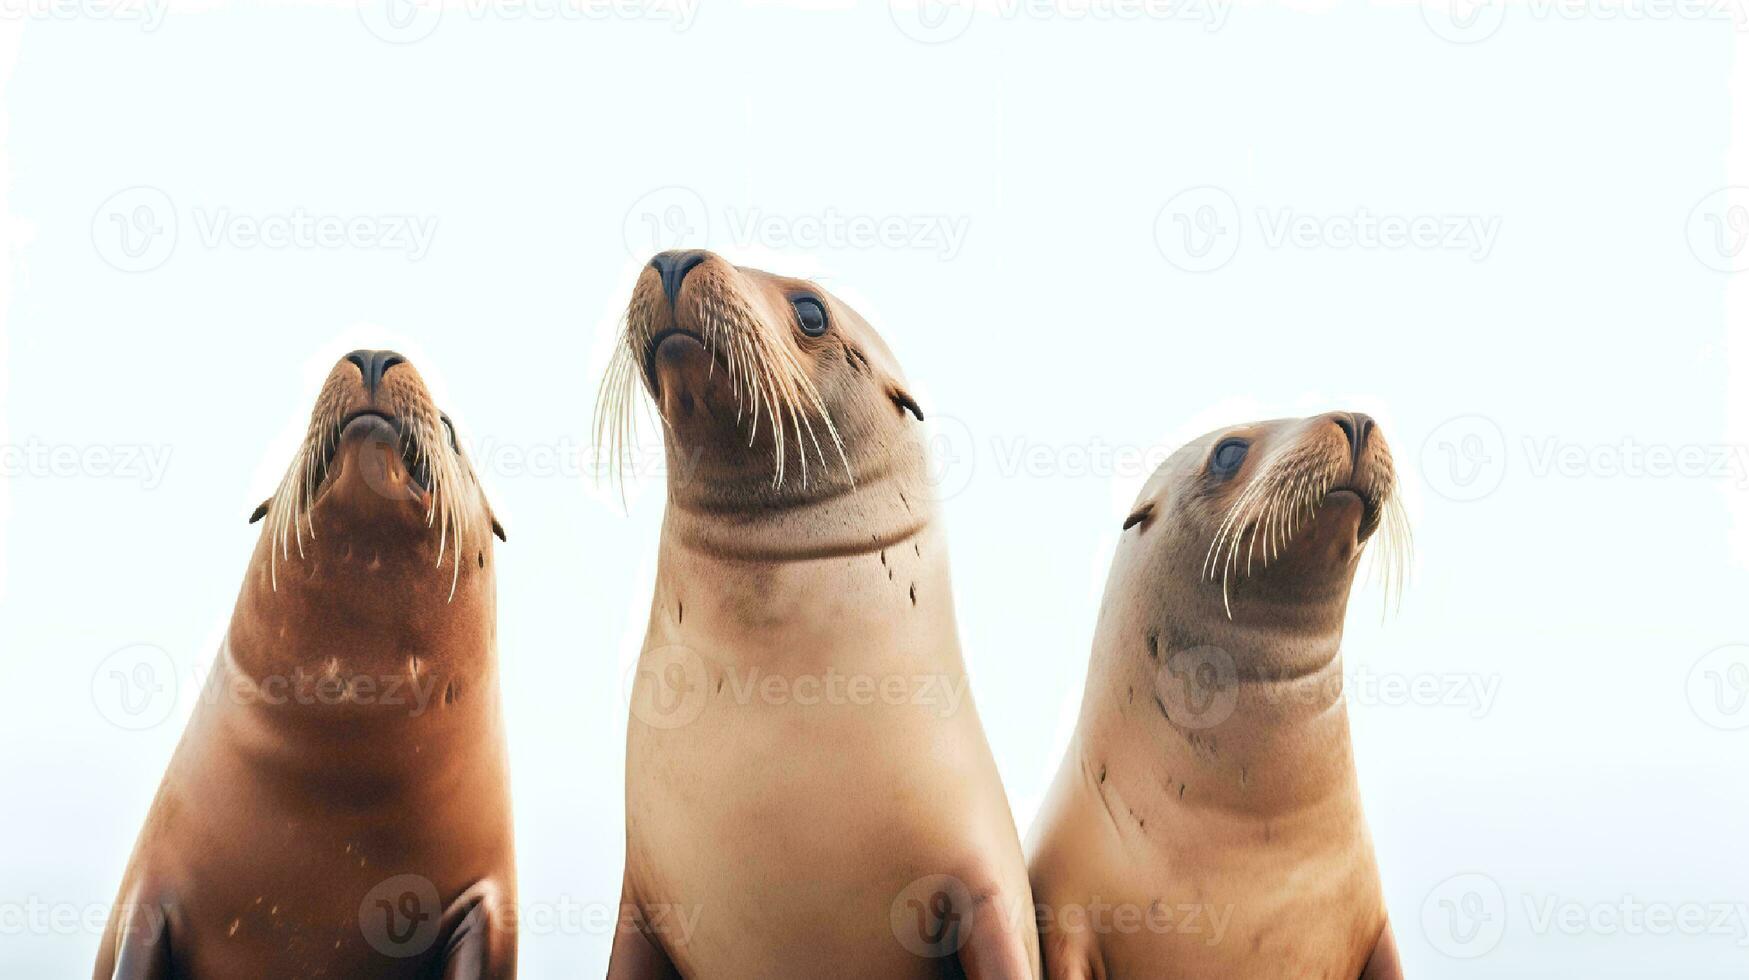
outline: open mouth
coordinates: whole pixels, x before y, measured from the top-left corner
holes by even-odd
[[[1326,501],[1340,497],[1354,499],[1362,505],[1361,519],[1356,536],[1358,541],[1364,542],[1379,526],[1379,503],[1372,495],[1358,489],[1344,486],[1333,489],[1325,495]]]
[[[660,390],[655,368],[656,356],[661,346],[670,339],[685,338],[695,343],[702,349],[710,353],[726,371],[728,366],[710,347],[702,336],[693,331],[681,328],[669,328],[660,331],[651,337],[644,347],[643,358],[645,374],[653,390]]]
[[[371,440],[396,443],[402,463],[411,480],[423,491],[429,492],[431,484],[430,467],[410,430],[399,418],[377,409],[366,409],[349,413],[336,424],[322,443],[324,450],[315,474],[315,486],[325,486],[331,465],[342,445],[350,439]]]

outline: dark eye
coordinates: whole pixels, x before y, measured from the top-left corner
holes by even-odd
[[[792,303],[803,333],[811,337],[821,337],[827,330],[827,315],[823,304],[816,298],[805,296],[793,299]]]
[[[447,415],[441,415],[440,418],[447,431],[452,451],[459,454],[459,446],[455,430],[452,422]]]
[[[1249,444],[1245,439],[1229,438],[1218,444],[1210,458],[1210,471],[1224,477],[1229,477],[1236,473],[1244,461],[1248,452]]]

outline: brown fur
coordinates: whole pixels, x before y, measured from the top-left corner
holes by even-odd
[[[492,514],[469,467],[411,364],[391,367],[372,397],[355,365],[342,359],[325,383],[306,438],[278,494],[255,515],[266,516],[223,647],[145,822],[95,965],[94,977],[343,977],[512,976],[515,968],[514,925],[500,913],[515,895],[508,779],[498,692]],[[399,888],[377,909],[372,889],[403,873],[424,879],[432,889],[407,906]],[[372,943],[412,927],[418,914],[433,925],[385,951]],[[376,916],[404,910],[409,918],[375,929]],[[394,421],[364,417],[341,423],[362,410],[380,411]]]

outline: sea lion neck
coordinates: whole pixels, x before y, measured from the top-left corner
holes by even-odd
[[[934,496],[920,440],[906,436],[895,447],[882,442],[875,452],[856,452],[863,440],[846,440],[851,449],[846,466],[811,469],[805,483],[798,475],[775,487],[768,472],[758,467],[726,470],[713,467],[707,457],[670,441],[668,452],[670,470],[663,542],[718,558],[777,562],[863,554],[894,546],[915,536],[935,518]]]
[[[1234,618],[1228,619],[1216,589],[1211,597],[1199,589],[1178,592],[1173,601],[1121,603],[1101,617],[1082,714],[1082,739],[1091,767],[1121,760],[1126,784],[1165,788],[1168,796],[1194,806],[1209,807],[1262,819],[1274,819],[1318,808],[1343,793],[1354,770],[1342,684],[1342,602],[1307,604],[1297,595],[1271,602],[1255,591],[1234,602]]]
[[[279,566],[277,586],[269,570],[274,541],[264,535],[256,550],[236,604],[227,640],[232,659],[245,674],[259,679],[294,677],[312,671],[349,677],[415,678],[432,671],[475,673],[489,668],[495,646],[495,557],[487,541],[468,549],[459,571],[452,568],[454,545],[445,546],[450,559],[438,565],[438,538],[428,532],[410,540],[402,529],[327,534],[318,520],[314,539],[306,537],[302,560]]]

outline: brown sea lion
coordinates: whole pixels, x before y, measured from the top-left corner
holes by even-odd
[[[945,537],[933,506],[919,407],[881,337],[857,313],[814,283],[735,266],[711,253],[696,251],[658,254],[636,282],[623,337],[603,388],[604,443],[623,446],[617,426],[645,388],[663,419],[669,477],[653,607],[631,693],[626,792],[627,835],[622,918],[637,925],[616,935],[610,977],[1017,977],[1037,975],[1037,953],[1025,871],[1013,820],[966,684],[951,598]]]
[[[453,431],[410,362],[390,351],[358,351],[340,360],[325,381],[304,440],[276,494],[250,520],[266,517],[222,647],[144,824],[96,959],[95,978],[512,977],[515,971],[515,931],[506,910],[515,896],[509,785],[498,688],[492,532],[503,536]]]
[[[1054,978],[1387,977],[1400,975],[1371,842],[1363,817],[1341,690],[1340,643],[1349,593],[1362,550],[1379,528],[1392,583],[1400,583],[1406,531],[1389,450],[1376,425],[1364,414],[1335,413],[1237,426],[1207,434],[1172,455],[1149,480],[1125,523],[1100,612],[1078,727],[1028,843],[1046,975]]]

